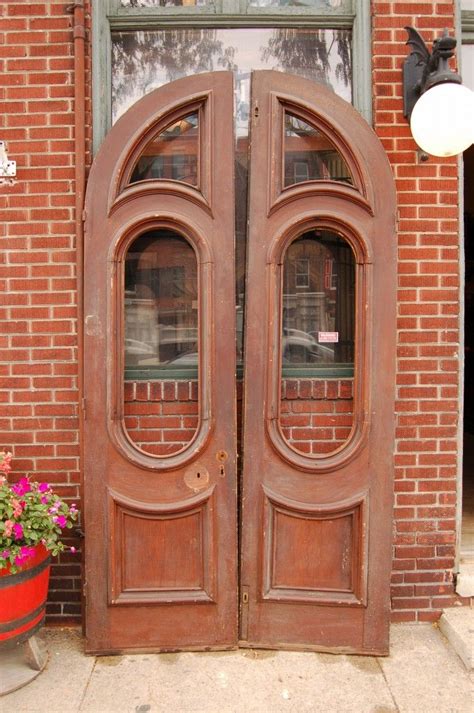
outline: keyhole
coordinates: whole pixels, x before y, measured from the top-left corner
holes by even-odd
[[[226,475],[225,474],[224,466],[222,464],[220,467],[220,475],[222,476]]]
[[[192,466],[184,473],[184,481],[188,487],[196,491],[201,490],[207,486],[210,478],[209,473],[204,465],[200,463],[196,463],[193,468]]]

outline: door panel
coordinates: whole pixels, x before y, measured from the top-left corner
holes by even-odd
[[[385,154],[377,138],[355,110],[322,86],[274,72],[258,72],[253,74],[244,392],[241,599],[243,645],[376,653],[387,653],[388,643],[392,505],[392,473],[395,331],[395,205],[393,181]],[[335,344],[348,328],[348,291],[344,289],[344,270],[335,279],[341,296],[331,296],[332,283],[317,288],[313,268],[308,268],[308,279],[304,279],[304,257],[298,252],[294,280],[304,289],[306,302],[290,292],[283,268],[291,247],[308,235],[316,242],[323,236],[336,235],[353,253],[353,367],[348,362],[348,351],[340,348],[339,362],[328,369],[321,355],[332,340],[332,362],[338,350]],[[307,356],[299,367],[285,357],[289,341],[304,343]],[[333,307],[327,331],[316,318],[318,299]],[[341,441],[330,443],[337,428],[338,409],[350,410],[350,420],[341,431]],[[317,435],[324,425],[326,445],[323,449]],[[314,333],[308,324],[304,319],[314,320]],[[339,400],[345,393],[349,404]]]
[[[185,648],[225,648],[237,644],[236,517],[235,310],[233,290],[227,289],[234,281],[233,170],[233,81],[231,73],[221,72],[179,80],[144,97],[117,122],[101,148],[90,175],[86,202],[85,305],[85,406],[84,434],[87,650],[92,653]],[[192,260],[179,261],[184,242]],[[192,265],[194,289],[186,292]]]

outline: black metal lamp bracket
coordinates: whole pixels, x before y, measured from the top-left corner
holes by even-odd
[[[410,26],[405,26],[408,36],[406,44],[411,45],[412,51],[405,60],[403,67],[403,85],[404,115],[409,121],[414,107],[422,93],[438,84],[448,82],[461,84],[462,80],[460,75],[449,69],[449,61],[454,55],[454,51],[457,43],[455,38],[449,36],[448,29],[444,31],[443,36],[434,40],[431,54],[424,41],[418,32]]]

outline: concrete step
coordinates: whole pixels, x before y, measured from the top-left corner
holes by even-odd
[[[468,670],[474,669],[474,610],[470,607],[455,607],[444,610],[439,622],[439,627],[465,665]]]

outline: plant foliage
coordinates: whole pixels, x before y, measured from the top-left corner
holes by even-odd
[[[74,504],[69,505],[59,498],[47,483],[31,481],[29,477],[24,477],[11,485],[6,478],[11,470],[12,454],[5,451],[0,453],[0,572],[7,567],[13,575],[33,556],[37,545],[42,544],[54,556],[66,550],[75,551],[75,547],[67,547],[61,539],[65,530],[71,529],[78,516],[78,512]]]

